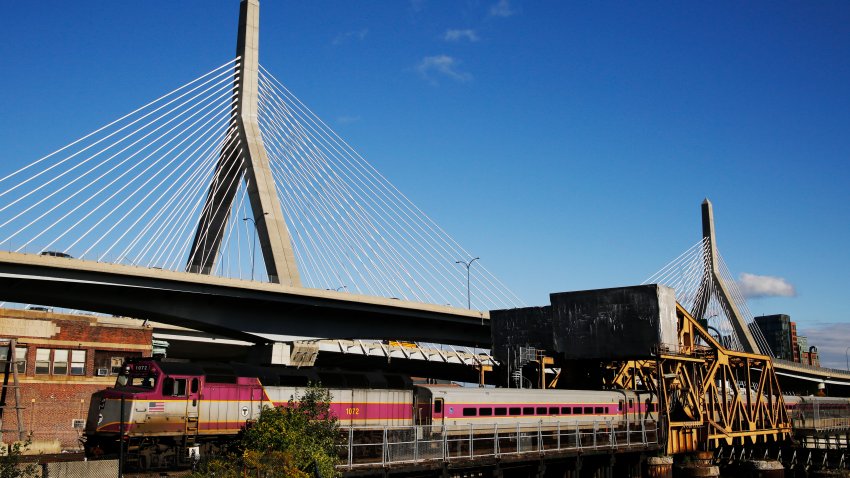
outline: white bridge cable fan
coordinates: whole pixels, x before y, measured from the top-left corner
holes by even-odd
[[[304,286],[336,290],[343,287],[349,292],[465,307],[467,302],[466,269],[455,261],[472,259],[472,255],[458,244],[396,188],[277,79],[261,66],[259,122],[271,164],[282,208],[286,217]],[[471,272],[470,293],[473,309],[521,307],[522,301],[476,260]]]
[[[0,248],[13,252],[40,254],[183,272],[192,261],[212,264],[213,275],[246,280],[268,281],[248,191],[246,165],[240,160],[221,161],[223,157],[241,159],[244,145],[238,132],[234,89],[239,63],[238,57],[44,157],[0,177]],[[466,308],[468,291],[474,310],[519,307],[523,302],[477,260],[471,270],[470,290],[466,286],[466,268],[455,262],[472,257],[279,82],[261,66],[258,121],[304,286]],[[196,244],[209,236],[221,238],[214,257],[191,257]],[[233,202],[207,201],[220,190],[229,191]],[[198,223],[213,217],[227,217],[215,225]],[[210,254],[213,249],[200,247],[195,254]],[[229,211],[209,211],[210,207]]]
[[[677,300],[689,313],[694,314],[700,303],[705,303],[703,316],[694,318],[704,320],[710,334],[727,348],[740,351],[745,349],[742,345],[742,338],[738,336],[733,326],[734,314],[720,298],[722,293],[712,279],[707,275],[711,268],[710,261],[710,242],[705,238],[695,244],[646,280],[642,284],[662,284],[675,290]],[[763,354],[774,356],[754,318],[741,291],[718,252],[719,275],[734,304]]]
[[[16,252],[62,254],[82,259],[183,271],[187,258],[187,242],[191,241],[213,171],[222,148],[240,147],[232,133],[234,74],[237,58],[215,69],[60,149],[0,179],[0,239],[4,249]]]

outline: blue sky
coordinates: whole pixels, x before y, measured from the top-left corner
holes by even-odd
[[[850,283],[850,87],[850,2],[715,2],[708,4],[673,2],[437,1],[353,2],[262,1],[261,62],[406,194],[531,305],[547,303],[549,292],[638,284],[701,238],[699,206],[705,196],[714,202],[719,249],[733,272],[778,277],[794,287],[795,296],[753,299],[749,306],[755,314],[788,313],[805,334],[850,329],[850,316],[841,302]],[[4,5],[0,28],[2,58],[0,136],[4,171],[29,162],[232,58],[238,6],[237,0],[170,2],[14,2]],[[823,346],[833,366],[844,365],[844,341]]]

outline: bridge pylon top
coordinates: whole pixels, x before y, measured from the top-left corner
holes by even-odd
[[[733,328],[745,352],[760,354],[760,349],[744,317],[741,313],[731,295],[728,288],[719,272],[719,255],[717,249],[712,202],[706,198],[702,203],[702,228],[703,238],[707,243],[705,268],[702,280],[702,286],[707,290],[713,290],[717,300],[721,302],[726,310]],[[711,294],[702,294],[701,299],[695,305],[693,312],[696,318],[703,320]]]

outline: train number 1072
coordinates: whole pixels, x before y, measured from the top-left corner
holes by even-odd
[[[349,408],[346,408],[346,414],[349,415],[359,415],[360,413],[360,408],[358,407],[353,407]]]

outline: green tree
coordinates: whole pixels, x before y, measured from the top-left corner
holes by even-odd
[[[338,445],[341,437],[337,419],[330,411],[331,396],[328,390],[311,384],[300,398],[291,397],[286,406],[271,408],[267,407],[261,413],[259,419],[244,430],[241,439],[241,447],[244,452],[258,452],[263,455],[275,454],[282,464],[286,464],[295,471],[310,472],[317,468],[322,477],[329,478],[337,475],[335,468],[338,460]]]
[[[308,478],[317,473],[324,478],[339,476],[335,468],[338,462],[337,446],[342,438],[337,420],[330,410],[331,397],[328,390],[311,384],[301,397],[291,397],[286,405],[278,407],[265,407],[256,421],[250,424],[242,431],[238,446],[239,453],[226,458],[213,460],[204,464],[201,470],[189,476],[193,478],[212,476],[219,478],[239,477],[247,469],[257,476],[281,476],[299,478]]]

